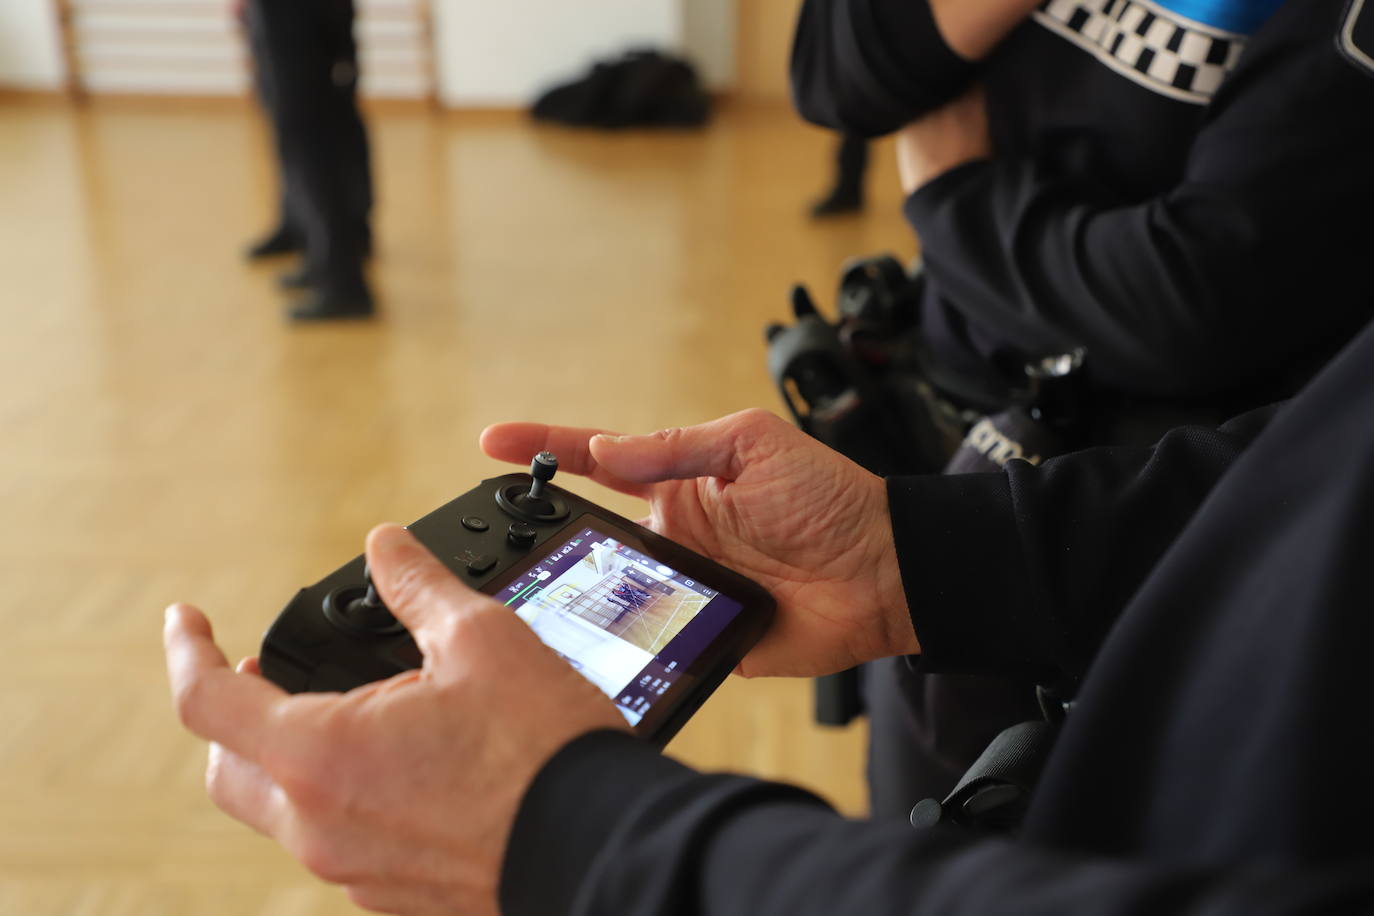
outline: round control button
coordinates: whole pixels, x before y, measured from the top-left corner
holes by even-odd
[[[530,525],[520,522],[510,524],[508,531],[508,539],[518,547],[527,548],[533,545],[537,537],[537,531]]]
[[[483,532],[489,530],[489,524],[482,518],[475,516],[466,516],[461,519],[462,526],[467,529],[476,532]]]

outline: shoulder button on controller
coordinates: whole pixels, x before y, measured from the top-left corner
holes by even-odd
[[[515,522],[510,525],[508,531],[508,540],[517,547],[527,548],[533,545],[537,537],[537,531],[531,526],[522,522]]]
[[[475,516],[466,516],[461,519],[461,523],[463,527],[471,531],[478,532],[486,532],[489,528],[489,524],[482,518]]]

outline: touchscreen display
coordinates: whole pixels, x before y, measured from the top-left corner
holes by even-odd
[[[611,525],[586,515],[565,540],[548,542],[549,552],[515,574],[513,580],[494,596],[513,610],[554,650],[614,701],[631,726],[637,724],[743,608],[741,603],[626,545]]]

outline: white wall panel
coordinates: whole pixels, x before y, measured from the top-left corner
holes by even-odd
[[[683,44],[685,53],[697,66],[707,86],[715,90],[730,88],[735,84],[736,58],[736,15],[735,0],[682,0]]]
[[[60,28],[52,0],[0,0],[0,86],[34,89],[57,89],[62,86],[65,74],[62,58]]]
[[[613,55],[635,45],[672,50],[680,48],[683,31],[679,4],[694,0],[502,0],[498,3],[475,0],[436,0],[434,13],[441,100],[452,106],[505,106],[525,104],[550,83],[575,76],[598,58]]]
[[[191,94],[240,94],[248,88],[250,69],[241,29],[230,13],[230,0],[70,0],[73,45],[81,86],[92,92]],[[357,27],[363,74],[362,91],[365,95],[424,98],[432,94],[431,42],[426,25],[425,0],[359,0]]]
[[[527,104],[538,91],[553,82],[576,75],[594,60],[640,45],[684,52],[697,62],[708,85],[716,89],[731,86],[735,76],[735,0],[432,0],[435,28],[431,37],[419,12],[428,0],[359,0],[358,33],[364,56],[364,93],[391,96],[429,96],[431,75],[437,73],[441,98],[450,105],[503,106]],[[228,14],[230,0],[71,0],[76,50],[83,65],[82,82],[90,91],[211,94],[240,92],[247,86],[246,61],[237,27]],[[63,82],[61,37],[53,0],[0,0],[0,85],[57,89]]]

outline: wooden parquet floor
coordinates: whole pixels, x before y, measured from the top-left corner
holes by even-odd
[[[297,328],[283,323],[272,269],[245,266],[239,247],[268,223],[274,191],[262,128],[251,107],[0,102],[0,612],[5,660],[0,702],[0,914],[290,916],[354,912],[340,891],[323,886],[271,844],[219,814],[202,794],[203,746],[179,730],[166,697],[159,641],[162,607],[179,598],[204,606],[232,654],[250,654],[286,597],[360,549],[363,533],[378,520],[410,521],[501,468],[477,452],[476,433],[498,419],[535,419],[637,431],[701,421],[755,404],[781,409],[765,370],[761,327],[785,316],[788,284],[804,279],[829,303],[840,261],[856,253],[913,250],[885,149],[875,156],[871,215],[817,226],[802,218],[805,202],[826,183],[832,139],[777,110],[730,109],[704,133],[597,135],[538,128],[515,116],[382,112],[371,117],[379,191],[375,279],[384,314],[373,323]],[[818,790],[850,813],[862,809],[862,730],[825,731],[810,725],[807,682],[731,682],[669,748],[688,763],[784,778]],[[585,483],[574,488],[630,515],[636,505]]]

